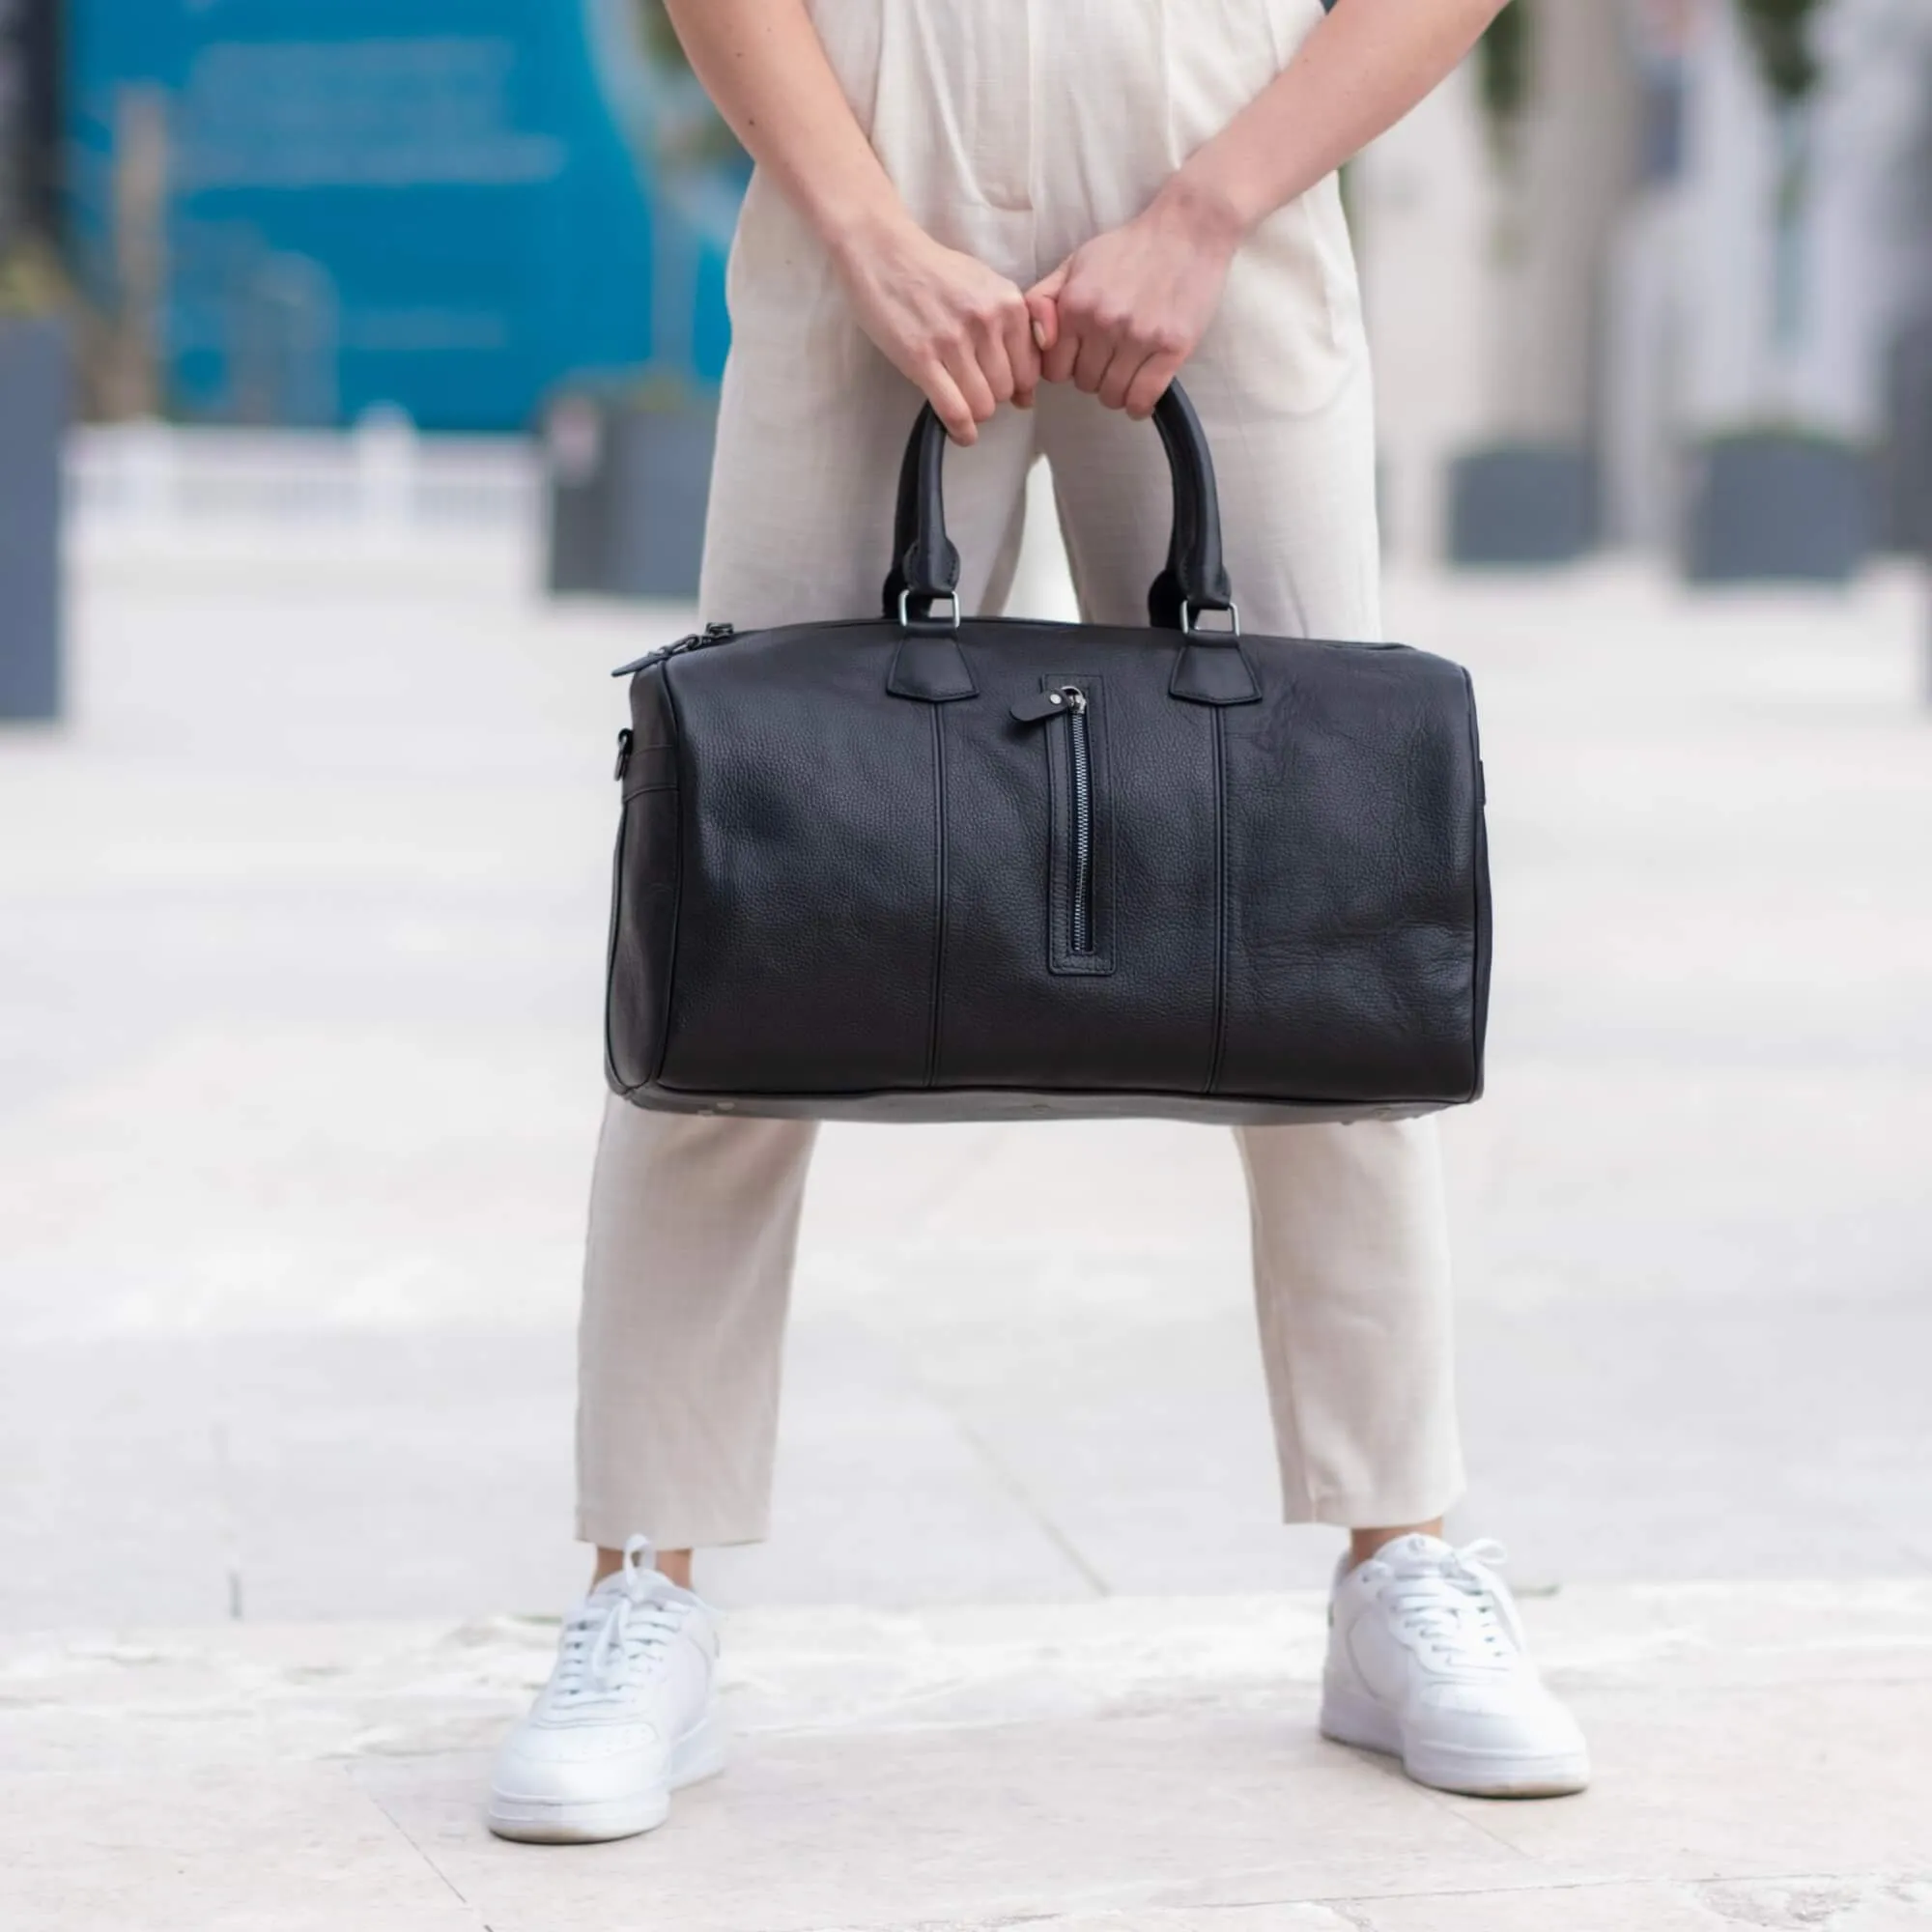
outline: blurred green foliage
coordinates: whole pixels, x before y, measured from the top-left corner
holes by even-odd
[[[641,43],[652,62],[667,66],[687,66],[681,43],[663,0],[638,0]]]
[[[69,290],[52,247],[37,238],[27,237],[0,255],[0,316],[53,313],[66,305]]]
[[[1510,0],[1483,36],[1477,47],[1479,92],[1492,149],[1500,164],[1512,166],[1517,158],[1521,122],[1533,91],[1535,56],[1535,23],[1532,0]]]
[[[1747,33],[1766,84],[1782,108],[1800,104],[1815,90],[1823,71],[1812,45],[1812,29],[1827,0],[1738,0]]]
[[[735,167],[746,164],[743,151],[724,120],[707,105],[701,113],[677,117],[676,125],[661,128],[657,139],[660,159],[671,165],[701,170],[715,166]],[[639,43],[648,63],[660,74],[672,74],[682,80],[696,95],[699,90],[664,0],[635,0],[639,29]]]

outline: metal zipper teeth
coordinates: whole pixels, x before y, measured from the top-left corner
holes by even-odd
[[[1082,702],[1068,705],[1067,717],[1069,739],[1071,861],[1070,873],[1069,951],[1078,955],[1092,952],[1093,816],[1091,749],[1086,703],[1082,693]]]

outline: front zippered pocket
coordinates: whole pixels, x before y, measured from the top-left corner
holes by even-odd
[[[1112,972],[1110,895],[1104,889],[1109,870],[1101,805],[1104,783],[1096,713],[1097,680],[1049,677],[1038,696],[1013,704],[1010,714],[1021,723],[1045,724],[1050,811],[1048,884],[1049,967],[1057,973],[1100,974]]]
[[[1063,687],[1061,694],[1066,708],[1070,774],[1069,877],[1068,952],[1077,956],[1090,956],[1093,951],[1093,781],[1087,698],[1077,686]]]

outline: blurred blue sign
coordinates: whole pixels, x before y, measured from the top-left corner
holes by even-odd
[[[348,420],[373,405],[397,405],[427,429],[504,429],[529,423],[547,390],[572,372],[639,370],[698,385],[715,382],[726,345],[722,269],[747,165],[679,59],[656,0],[72,0],[70,34],[71,238],[91,292],[127,337],[146,335],[167,405],[186,416],[315,423]]]

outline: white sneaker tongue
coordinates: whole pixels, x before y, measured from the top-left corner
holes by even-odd
[[[1413,1533],[1395,1540],[1378,1552],[1378,1559],[1402,1574],[1418,1574],[1439,1570],[1454,1553],[1451,1546],[1442,1540],[1420,1533]]]
[[[603,1579],[589,1592],[585,1601],[603,1609],[617,1599],[631,1594],[621,1570]],[[643,1573],[640,1577],[636,1600],[640,1604],[663,1600],[670,1594],[670,1584],[657,1573]]]

